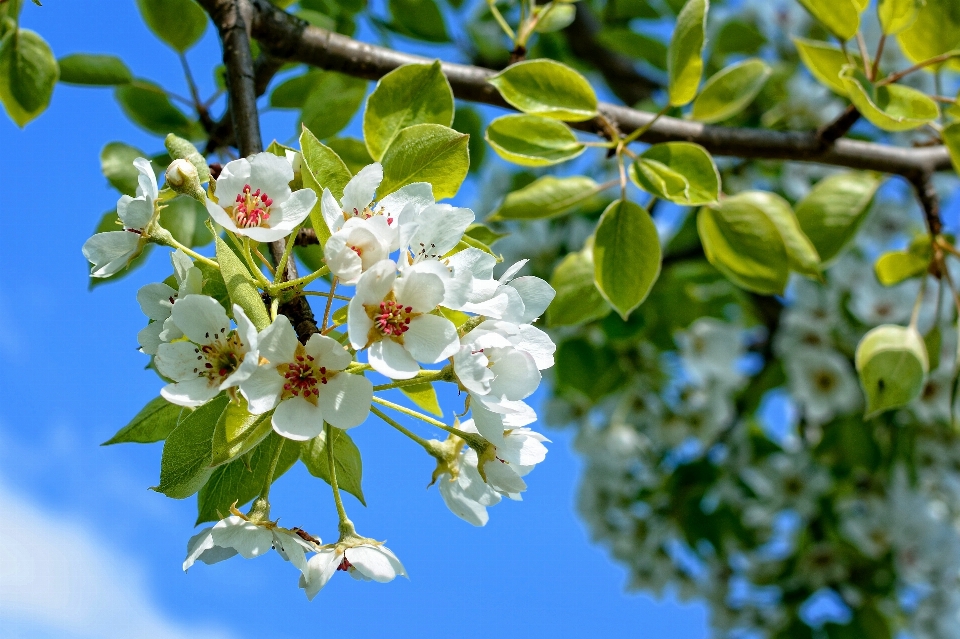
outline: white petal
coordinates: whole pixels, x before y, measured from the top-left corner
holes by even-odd
[[[160,334],[164,329],[164,322],[156,321],[149,324],[138,332],[137,339],[142,351],[147,354],[155,355],[160,344],[165,341],[160,338]]]
[[[354,215],[361,213],[372,202],[376,190],[379,186],[383,178],[383,168],[378,162],[366,166],[353,176],[345,187],[341,202],[342,210]]]
[[[392,379],[410,379],[419,373],[420,367],[411,355],[400,345],[390,339],[384,339],[371,345],[368,350],[368,360],[371,366],[378,372]]]
[[[259,333],[257,341],[260,355],[275,365],[292,362],[294,358],[298,341],[295,331],[287,317],[280,313],[269,326]]]
[[[364,272],[358,281],[354,298],[350,301],[348,309],[348,332],[351,344],[357,350],[367,347],[368,334],[374,324],[367,314],[364,304],[379,304],[391,289],[396,278],[396,264],[390,260],[383,260]]]
[[[369,413],[372,400],[373,388],[372,383],[363,376],[346,373],[339,373],[328,379],[328,384],[320,385],[318,401],[324,419],[333,426],[342,429],[348,429],[360,425],[365,420]]]
[[[443,475],[438,481],[438,486],[440,494],[450,511],[465,521],[477,527],[483,526],[488,522],[489,518],[486,507],[470,499],[465,495],[458,482],[447,475]]]
[[[162,342],[170,342],[178,340],[184,336],[183,332],[176,325],[171,316],[169,317],[162,323],[163,327],[162,330],[159,334],[159,337]]]
[[[488,367],[489,359],[481,352],[475,352],[470,345],[462,346],[454,358],[454,371],[459,381],[468,391],[482,395],[490,393],[490,382],[494,379],[494,374]]]
[[[181,381],[196,378],[203,368],[206,360],[194,344],[184,341],[165,343],[158,346],[155,361],[158,370],[163,376],[176,381]]]
[[[426,207],[434,203],[434,197],[431,184],[424,182],[420,182],[407,185],[381,198],[378,203],[378,210],[383,209],[385,215],[397,221],[402,211],[409,206],[411,214],[417,214]]]
[[[556,350],[556,346],[547,333],[531,325],[521,325],[519,329],[520,340],[516,343],[516,347],[529,353],[533,356],[538,368],[541,370],[554,366],[554,354]]]
[[[171,262],[173,266],[176,279],[178,283],[182,283],[187,276],[189,269],[194,268],[193,260],[180,249],[178,249],[171,254]]]
[[[206,202],[206,209],[212,220],[227,230],[236,233],[240,230],[236,225],[234,221],[220,205],[208,199]]]
[[[504,429],[502,416],[486,408],[481,401],[481,396],[471,394],[471,410],[473,418],[473,422],[480,435],[496,446],[500,446],[504,443],[503,434]]]
[[[202,377],[166,385],[161,390],[161,396],[171,403],[182,406],[195,407],[202,405],[216,396],[220,392],[218,387],[210,384],[208,379]]]
[[[260,366],[254,373],[240,384],[240,390],[248,404],[248,410],[251,414],[260,415],[276,407],[283,389],[284,379],[273,366]]]
[[[347,549],[345,553],[346,559],[367,578],[380,583],[385,583],[393,580],[398,574],[403,575],[405,571],[397,558],[385,548],[376,546],[364,545]]]
[[[211,297],[203,295],[188,295],[175,304],[171,315],[175,323],[190,340],[198,344],[208,344],[218,339],[228,333],[230,329],[230,322],[221,304]]]
[[[264,192],[278,204],[284,203],[290,194],[289,184],[294,178],[293,168],[285,157],[280,157],[270,152],[261,152],[253,155],[249,158],[250,166],[250,183],[253,190],[259,189]]]
[[[361,258],[348,244],[346,236],[340,235],[342,231],[331,236],[324,247],[324,259],[332,274],[338,278],[345,284],[355,284],[358,280],[363,271],[363,264]]]
[[[234,515],[227,518],[215,524],[212,530],[212,536],[216,546],[234,548],[243,558],[250,559],[261,555],[271,550],[273,539],[272,533],[268,530]]]
[[[449,266],[453,267],[455,271],[466,270],[470,271],[476,279],[485,280],[491,280],[493,275],[493,270],[496,264],[496,258],[488,253],[476,248],[470,247],[456,253],[445,259],[445,261]]]
[[[331,548],[323,548],[308,560],[306,569],[300,579],[300,587],[304,589],[308,600],[312,600],[331,578],[342,561],[343,556],[337,553]]]
[[[504,397],[512,401],[521,400],[532,394],[540,384],[541,376],[534,359],[530,354],[511,347],[505,348],[494,348],[489,356],[493,362],[491,369],[496,376],[490,386],[491,392],[495,395]]]
[[[240,346],[243,352],[258,352],[258,333],[256,328],[243,310],[238,304],[233,304],[234,319],[236,324],[236,330],[237,334],[240,339]]]
[[[271,208],[271,216],[270,220],[272,223],[274,216],[274,212],[279,215],[279,219],[277,223],[273,224],[274,227],[281,226],[284,228],[292,229],[301,224],[308,217],[310,212],[317,202],[317,196],[311,189],[301,189],[292,193],[291,196],[279,205]]]
[[[91,277],[108,277],[125,267],[138,248],[141,236],[127,231],[110,231],[93,235],[84,244],[82,248],[83,255],[93,264]]]
[[[529,260],[525,259],[516,262],[504,271],[504,272],[499,279],[500,284],[505,284],[511,280],[515,274],[521,270]]]
[[[282,436],[295,441],[306,441],[319,435],[323,430],[323,417],[320,409],[309,402],[300,397],[292,397],[281,402],[274,412],[272,419],[272,424],[275,431]]]
[[[524,304],[524,311],[520,323],[531,323],[544,313],[556,295],[556,291],[545,281],[540,278],[532,276],[525,276],[514,279],[509,285],[518,291]]]
[[[466,228],[475,220],[475,215],[470,209],[453,207],[445,204],[436,204],[426,208],[421,212],[417,231],[410,240],[410,249],[415,258],[420,254],[424,254],[428,257],[435,259],[444,255],[455,247],[462,238]]]
[[[321,211],[324,219],[330,232],[334,233],[340,229],[344,223],[344,217],[340,206],[329,190],[325,188],[321,197]]]
[[[243,191],[245,185],[251,182],[251,162],[246,158],[239,158],[239,159],[231,161],[224,165],[219,176],[216,181],[216,193],[219,201],[233,203],[238,195]]]
[[[484,463],[484,470],[488,485],[503,494],[519,493],[526,490],[526,485],[524,481],[509,465],[497,460],[491,460]]]
[[[349,352],[338,342],[331,337],[313,333],[305,346],[306,353],[317,360],[317,365],[335,371],[339,371],[344,369],[351,363],[352,358]]]
[[[536,435],[540,435],[524,429],[514,431],[505,437],[504,445],[497,448],[497,455],[500,459],[519,466],[534,466],[544,460],[548,451]]]
[[[184,297],[189,294],[200,294],[202,291],[202,286],[203,278],[202,273],[198,267],[192,267],[186,270],[185,276],[180,283],[178,293],[179,297]]]
[[[212,527],[208,527],[191,537],[188,542],[187,555],[183,563],[183,569],[185,573],[205,551],[213,547],[214,543],[211,535]]]
[[[425,314],[412,319],[407,330],[403,335],[403,345],[413,358],[419,361],[430,364],[437,363],[457,353],[460,347],[458,335],[454,324],[448,319],[434,315]]]
[[[117,209],[118,216],[124,228],[142,230],[147,226],[153,216],[154,210],[152,201],[148,201],[142,198],[126,199],[121,198],[118,202]]]
[[[141,157],[137,157],[133,162],[134,167],[138,170],[138,183],[137,196],[144,196],[150,200],[155,200],[158,196],[158,186],[156,176],[150,161]]]
[[[302,572],[307,571],[307,563],[305,552],[313,549],[294,533],[291,533],[284,530],[275,529],[272,531],[274,548],[283,559],[290,562]]]
[[[277,227],[254,227],[238,229],[234,232],[240,235],[245,235],[258,242],[266,243],[273,242],[286,237],[292,233],[293,228],[286,228],[278,225]]]
[[[413,312],[424,313],[434,310],[443,300],[444,294],[444,286],[441,278],[432,273],[412,271],[407,270],[394,286],[397,302],[404,306],[412,307]]]

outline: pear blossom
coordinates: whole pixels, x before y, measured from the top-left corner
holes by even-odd
[[[460,347],[456,328],[450,320],[430,313],[443,301],[444,287],[442,279],[434,273],[422,271],[416,264],[405,270],[402,277],[398,277],[396,264],[390,260],[383,260],[366,271],[358,281],[355,295],[348,305],[348,332],[351,345],[357,350],[368,348],[368,361],[375,370],[394,379],[410,379],[421,370],[417,362],[435,364],[453,355]]]
[[[284,560],[292,562],[303,573],[307,568],[306,553],[317,551],[320,547],[320,540],[309,535],[298,529],[288,529],[280,527],[272,522],[253,522],[232,508],[233,514],[202,530],[189,540],[187,554],[182,567],[185,572],[198,560],[208,564],[217,563],[239,554],[246,559],[257,557],[274,548]]]
[[[407,576],[405,569],[394,553],[381,543],[366,540],[366,542],[345,547],[341,544],[323,547],[307,561],[307,565],[300,579],[300,587],[304,589],[308,600],[312,600],[338,570],[347,572],[353,579],[386,583],[400,576]]]
[[[147,284],[138,291],[137,298],[142,311],[151,321],[148,325],[139,331],[137,337],[143,353],[155,355],[160,344],[180,339],[184,335],[171,319],[172,308],[177,300],[189,294],[200,294],[202,287],[202,273],[188,256],[179,249],[170,255],[174,268],[174,276],[178,286],[176,290],[163,282]]]
[[[819,425],[830,421],[835,415],[853,412],[861,405],[861,392],[853,370],[848,360],[834,351],[823,349],[807,349],[796,350],[793,355],[784,362],[793,399],[803,407],[805,417],[808,422]]]
[[[347,220],[340,229],[331,235],[324,247],[324,258],[332,274],[339,278],[344,284],[356,284],[361,274],[375,264],[389,257],[396,232],[389,227],[385,218],[378,216],[368,219],[353,217]]]
[[[482,456],[478,456],[478,472],[489,487],[501,494],[515,500],[520,500],[519,493],[526,491],[526,482],[521,478],[532,471],[536,465],[545,459],[547,450],[543,443],[549,441],[546,437],[528,428],[521,427],[507,430],[502,435],[502,444],[496,445],[491,442]],[[471,433],[479,433],[472,418],[462,423],[459,429]]]
[[[237,329],[231,330],[229,320],[222,306],[213,298],[203,295],[190,294],[179,300],[172,306],[171,317],[174,323],[184,334],[187,339],[158,345],[155,361],[160,374],[175,381],[161,389],[161,395],[171,403],[191,407],[202,405],[224,390],[237,386],[255,372],[259,360],[257,330],[237,304],[233,306]]]
[[[474,300],[462,306],[461,310],[511,322],[517,324],[530,324],[543,314],[557,293],[546,281],[534,276],[513,277],[524,267],[528,260],[521,260],[511,266],[496,280],[475,277],[470,297]],[[486,265],[479,261],[476,266],[478,270]]]
[[[467,208],[454,207],[447,204],[432,204],[421,208],[415,203],[409,203],[402,210],[399,217],[399,239],[403,254],[399,264],[401,268],[409,264],[414,264],[427,260],[438,260],[455,248],[462,239],[466,230],[475,220],[475,213]]]
[[[318,334],[312,335],[305,345],[300,343],[290,322],[284,315],[278,315],[275,321],[258,335],[259,356],[268,363],[260,365],[252,375],[240,383],[240,390],[248,402],[248,409],[251,414],[260,414],[275,409],[271,422],[276,433],[289,439],[303,441],[316,437],[323,431],[324,421],[340,429],[349,429],[362,423],[369,414],[373,390],[371,382],[361,375],[350,374],[343,370],[353,361],[351,355],[334,339]]]
[[[116,210],[124,230],[98,233],[89,238],[82,247],[83,254],[93,265],[91,276],[101,278],[109,277],[127,266],[141,251],[145,240],[143,234],[153,217],[155,210],[155,204],[159,191],[155,174],[149,160],[142,158],[136,158],[133,163],[138,172],[138,185],[135,198],[124,194],[118,201]]]
[[[292,192],[289,184],[294,178],[294,169],[288,160],[268,152],[262,152],[247,158],[241,158],[227,163],[216,181],[216,201],[208,199],[206,204],[207,210],[213,220],[231,232],[249,237],[257,242],[273,242],[289,235],[309,214],[316,202],[316,195],[311,189],[302,189]]]
[[[485,483],[478,470],[478,457],[476,451],[468,447],[458,454],[453,461],[435,478],[442,499],[451,512],[465,521],[477,527],[485,526],[489,519],[487,508],[501,502],[502,496]]]

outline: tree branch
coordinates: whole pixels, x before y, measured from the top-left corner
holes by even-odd
[[[208,138],[206,153],[211,154],[222,148],[237,145],[234,135],[233,122],[229,104],[222,118],[207,128]],[[259,98],[265,94],[270,82],[283,66],[284,62],[262,52],[253,62],[255,95]]]
[[[745,158],[802,161],[896,174],[910,179],[918,172],[932,172],[951,169],[948,153],[943,146],[924,148],[906,148],[841,138],[825,149],[816,131],[788,132],[715,126],[663,116],[639,140],[651,143],[682,140],[700,144],[713,154]],[[304,63],[358,77],[375,80],[403,64],[427,62],[425,58],[365,43],[315,27],[273,6],[266,0],[249,0],[253,13],[252,33],[262,46],[277,58]],[[461,99],[511,108],[487,80],[495,72],[480,67],[443,62],[442,68],[456,96]],[[649,123],[656,114],[602,102],[598,110],[622,131],[632,131]],[[577,128],[594,133],[602,133],[599,122],[595,120],[573,124]]]

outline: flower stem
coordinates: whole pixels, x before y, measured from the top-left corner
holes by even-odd
[[[163,237],[162,240],[157,242],[182,251],[189,256],[198,261],[216,269],[219,270],[219,264],[215,261],[194,251],[190,248],[182,244],[170,235],[169,237]],[[159,240],[160,238],[155,238]]]
[[[372,401],[379,404],[418,419],[459,437],[475,448],[479,446],[481,449],[488,443],[483,438],[472,433],[468,433],[456,428],[448,426],[444,423],[416,411],[374,396]]]
[[[274,281],[279,277],[281,278],[285,276],[286,270],[286,266],[290,258],[295,242],[291,240],[288,240],[285,245],[284,251],[280,260],[279,261],[275,270]],[[296,230],[293,231],[292,237],[296,236]]]
[[[338,281],[338,279],[335,275],[332,279],[325,308],[321,330],[325,329],[327,326],[329,321],[334,295]]]
[[[288,288],[299,287],[304,286],[317,279],[329,273],[329,268],[325,266],[320,269],[306,276],[298,278],[294,280],[288,280],[272,286],[275,291],[279,291]]]
[[[394,420],[375,407],[371,407],[371,412],[382,420],[420,445],[429,452],[431,448],[429,442],[399,424]]]
[[[329,466],[330,484],[333,492],[342,535],[344,527],[348,524],[352,530],[352,524],[346,514],[342,501],[336,475],[336,469],[333,448],[332,428],[329,424],[325,424],[325,444]]]
[[[495,0],[487,0],[488,7],[495,20],[504,32],[512,41],[516,41],[516,34],[506,21],[496,6]]]
[[[420,375],[411,379],[399,380],[389,383],[374,386],[373,390],[376,392],[378,391],[394,389],[426,383],[431,383],[435,381],[451,381],[450,376],[446,368],[439,371],[432,371],[426,374]]]

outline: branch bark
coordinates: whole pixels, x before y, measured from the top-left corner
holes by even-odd
[[[714,126],[663,116],[639,139],[644,142],[688,141],[698,143],[715,155],[757,159],[804,161],[900,175],[911,180],[918,174],[951,169],[949,157],[945,147],[907,148],[840,138],[825,149],[816,131],[787,132]],[[425,58],[354,40],[348,37],[311,26],[271,5],[268,0],[248,0],[253,8],[252,34],[273,56],[375,81],[402,64],[428,62]],[[487,80],[495,72],[480,67],[444,62],[442,68],[457,98],[512,109]],[[599,111],[622,131],[632,131],[649,123],[656,114],[602,102]],[[577,128],[602,135],[600,123],[595,119],[574,124]]]

